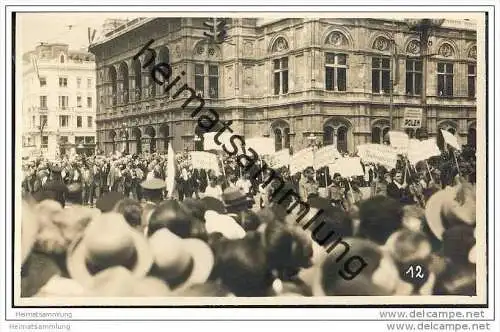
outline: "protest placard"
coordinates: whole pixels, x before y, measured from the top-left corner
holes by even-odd
[[[283,149],[281,150],[276,152],[272,154],[266,155],[263,156],[263,160],[265,160],[268,165],[273,168],[278,168],[282,167],[287,166],[290,164],[290,153],[289,149]]]
[[[361,165],[361,158],[357,157],[349,157],[337,159],[335,163],[329,165],[330,174],[340,173],[343,177],[347,178],[355,176],[363,176],[364,174],[363,169]]]
[[[274,153],[275,153],[275,144],[274,139],[270,138],[262,137],[253,137],[251,138],[245,139],[245,144],[247,148],[252,148],[255,152],[261,156],[266,155],[270,155]]]
[[[219,162],[216,155],[212,153],[201,151],[190,151],[191,163],[194,169],[198,169],[213,170],[217,176],[221,174]]]
[[[295,154],[290,157],[290,173],[293,174],[297,173],[302,171],[308,167],[313,165],[314,160],[313,156],[313,152],[312,148],[307,148],[294,153]]]
[[[407,134],[403,132],[397,131],[389,131],[389,135],[390,145],[400,154],[406,154],[408,150],[409,140],[409,138]]]
[[[457,137],[450,133],[450,132],[441,129],[441,132],[445,142],[446,143],[454,148],[458,150],[460,150],[460,146],[458,142]]]
[[[441,152],[437,146],[435,138],[425,140],[421,141],[411,139],[409,143],[408,156],[409,161],[414,165],[419,162],[441,154]]]
[[[421,126],[422,114],[422,109],[420,108],[405,108],[404,112],[403,127],[406,128],[420,128]]]
[[[221,133],[215,132],[210,132],[203,135],[204,139],[203,144],[204,142],[204,149],[205,151],[212,150],[218,150],[223,151],[223,145],[230,146],[231,146],[230,139],[233,134],[226,132]],[[220,145],[216,142],[215,137],[218,133],[219,134],[218,139],[221,144]]]
[[[365,144],[358,146],[358,152],[363,162],[368,163],[372,163],[379,164],[389,169],[395,168],[398,159],[397,152],[393,147],[385,145],[377,144]]]
[[[340,158],[342,157],[334,145],[329,145],[322,148],[321,148],[314,152],[314,168],[317,169],[328,165],[335,162],[335,160]]]

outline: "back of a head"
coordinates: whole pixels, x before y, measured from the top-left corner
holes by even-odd
[[[118,202],[114,208],[114,211],[122,214],[129,225],[134,228],[140,227],[142,223],[141,222],[143,210],[141,204],[137,201],[133,199],[128,198],[124,198]]]
[[[241,239],[227,241],[219,252],[217,271],[217,275],[225,286],[234,294],[237,296],[253,297],[258,296],[266,296],[274,280],[268,264],[266,253],[261,243],[261,239],[258,233],[251,232],[251,235]]]
[[[388,237],[402,226],[402,222],[403,212],[401,204],[397,201],[391,198],[383,196],[376,196],[374,197],[362,202],[359,207],[359,214],[360,220],[359,235],[365,238],[372,240],[377,243],[382,245],[387,241]]]
[[[368,240],[353,238],[343,239],[348,246],[346,253],[345,248],[337,247],[327,256],[321,265],[321,277],[320,282],[321,286],[326,296],[341,295],[347,296],[354,295],[386,295],[383,290],[372,282],[372,277],[375,271],[379,268],[381,260],[383,256],[379,246],[373,242]],[[348,254],[349,258],[342,256]],[[341,256],[344,259],[340,260]]]
[[[181,238],[188,238],[191,236],[192,228],[192,218],[188,216],[178,201],[172,200],[167,200],[159,204],[150,216],[148,227],[148,236],[150,236],[159,229],[166,228]]]
[[[476,243],[476,240],[474,234],[474,227],[467,225],[460,225],[447,229],[443,234],[443,251],[444,255],[448,258],[454,263],[460,265],[467,265],[469,262],[469,253]]]

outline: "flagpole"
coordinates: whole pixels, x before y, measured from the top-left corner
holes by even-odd
[[[455,150],[451,151],[453,152],[454,158],[456,163],[458,175],[461,177],[461,174],[460,169],[456,155]]]
[[[425,160],[426,165],[431,179],[434,183],[434,179],[431,172],[430,167],[427,160]]]

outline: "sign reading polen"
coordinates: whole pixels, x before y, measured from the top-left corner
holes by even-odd
[[[418,108],[405,108],[403,126],[403,128],[419,128],[421,127],[422,117],[422,109]]]

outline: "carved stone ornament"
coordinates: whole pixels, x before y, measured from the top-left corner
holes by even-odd
[[[471,47],[468,54],[468,58],[476,59],[477,57],[477,48],[478,47],[475,46]]]
[[[439,48],[439,54],[444,57],[448,57],[452,56],[454,52],[452,47],[450,44],[446,43]]]
[[[406,51],[407,53],[414,54],[419,54],[420,52],[420,42],[416,40],[412,40],[408,45]]]
[[[197,47],[196,53],[199,55],[203,55],[203,54],[205,50],[204,46],[201,46],[201,45]]]
[[[327,43],[338,47],[343,45],[346,44],[346,40],[345,36],[341,33],[337,31],[334,31],[329,35],[327,39]]]
[[[232,78],[230,75],[228,78],[228,87],[231,88],[232,86]]]
[[[275,41],[273,48],[273,52],[280,52],[284,51],[288,49],[288,44],[286,40],[284,38],[280,37]]]
[[[248,56],[253,56],[254,51],[253,44],[251,41],[245,41],[244,46],[244,54]]]
[[[208,49],[208,54],[210,57],[214,57],[216,53],[215,49],[211,47]]]
[[[175,49],[175,53],[177,58],[180,58],[182,54],[181,53],[181,49],[180,45],[177,45]]]
[[[389,41],[387,38],[383,37],[379,37],[374,41],[373,48],[380,51],[384,51],[388,50],[389,46]]]
[[[252,83],[252,73],[251,68],[247,68],[245,71],[245,81],[246,85],[250,86]]]

